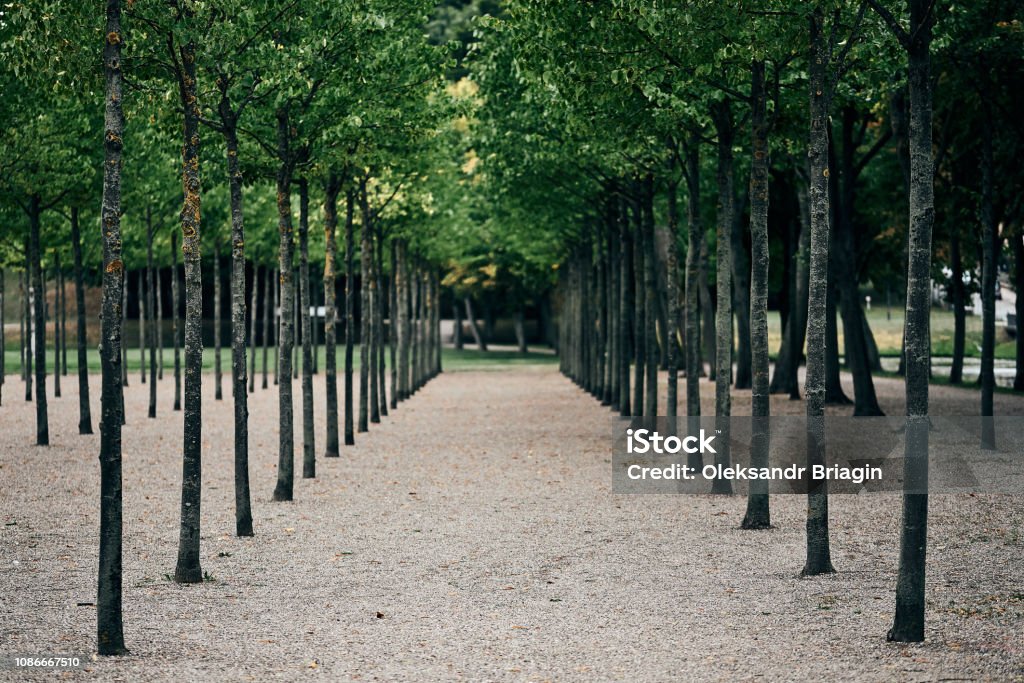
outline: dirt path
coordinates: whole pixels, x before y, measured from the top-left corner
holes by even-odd
[[[1019,499],[994,496],[933,496],[928,585],[928,643],[909,647],[884,643],[893,607],[900,500],[895,496],[832,498],[833,576],[802,580],[804,500],[793,495],[773,498],[774,531],[739,531],[745,500],[705,497],[615,496],[610,492],[609,413],[550,367],[446,374],[436,379],[335,461],[318,461],[319,479],[297,482],[295,504],[270,502],[276,471],[276,391],[256,391],[251,410],[255,539],[233,538],[230,400],[214,402],[210,377],[204,387],[203,568],[214,580],[186,588],[171,582],[177,544],[181,417],[170,412],[173,382],[162,381],[160,419],[146,420],[147,387],[131,381],[125,442],[125,625],[130,657],[88,662],[89,671],[67,674],[70,680],[388,680],[631,681],[783,679],[860,680],[1010,679],[1024,676],[1024,602],[1018,572],[1024,553],[1024,512]],[[20,400],[18,379],[10,377],[0,417],[0,653],[89,655],[94,649],[95,610],[95,580],[98,497],[97,437],[78,437],[76,383],[65,382],[65,397],[51,402],[51,448],[35,449],[32,407]],[[936,388],[936,402],[963,415],[978,393]],[[882,406],[897,410],[901,384],[879,380]],[[1024,410],[1021,399],[999,395],[997,411],[1007,414]],[[775,412],[799,412],[803,405],[781,399]],[[0,680],[15,680],[15,672],[0,670]],[[322,406],[322,375],[315,386]]]

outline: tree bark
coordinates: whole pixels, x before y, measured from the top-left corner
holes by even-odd
[[[29,383],[29,374],[27,370],[27,360],[29,344],[26,329],[26,324],[28,317],[28,287],[26,282],[27,272],[27,268],[19,272],[19,291],[22,304],[19,311],[19,353],[20,373],[22,381],[26,383],[26,400],[31,401],[31,392],[28,387]],[[26,266],[27,264],[27,241],[26,243]]]
[[[950,293],[953,307],[954,319],[953,352],[949,383],[953,385],[960,385],[963,381],[963,367],[965,347],[965,324],[966,320],[965,303],[965,289],[963,281],[963,269],[960,245],[960,236],[957,227],[953,226],[953,233],[951,237],[951,263],[952,275],[950,285]]]
[[[982,135],[980,212],[982,251],[982,341],[980,374],[981,392],[980,414],[982,418],[981,445],[982,450],[995,450],[996,445],[993,415],[995,330],[995,291],[997,284],[998,229],[993,206],[993,172],[992,117],[986,101],[985,108],[985,123]]]
[[[846,396],[841,384],[838,344],[838,333],[836,317],[836,295],[832,270],[834,256],[830,253],[829,271],[827,274],[825,346],[825,400],[827,405],[848,405],[853,402]]]
[[[633,182],[634,195],[632,204],[635,233],[633,256],[634,260],[634,370],[633,415],[638,416],[644,415],[644,392],[646,341],[646,316],[649,312],[645,310],[646,290],[644,281],[646,252],[642,213],[640,203],[638,183]]]
[[[215,400],[222,400],[222,376],[221,339],[222,317],[221,307],[222,305],[220,244],[219,237],[214,242],[213,265],[212,269],[213,283],[214,315],[213,325],[214,339],[214,368],[215,390]]]
[[[463,345],[462,324],[461,309],[458,303],[458,298],[453,296],[453,304],[452,308],[453,316],[453,347],[457,350],[463,350]]]
[[[354,249],[353,220],[355,199],[354,194],[350,189],[346,194],[345,244],[346,256],[345,303],[345,380],[344,399],[345,403],[344,440],[345,445],[354,445],[353,369],[354,321]]]
[[[80,413],[79,428],[79,434],[93,434],[91,415],[87,353],[87,325],[84,288],[84,276],[82,260],[81,241],[77,207],[71,207],[71,236],[74,265],[76,308],[76,327],[77,333],[76,340]]]
[[[666,264],[667,314],[667,367],[668,371],[666,415],[671,433],[676,432],[676,419],[678,412],[678,367],[679,363],[677,351],[679,304],[678,241],[679,225],[678,202],[678,182],[675,178],[675,164],[674,157],[669,172],[669,180],[666,192],[667,221],[668,225]]]
[[[182,306],[180,276],[178,261],[179,250],[177,244],[177,233],[172,231],[171,238],[172,264],[172,330],[174,353],[174,375],[175,389],[173,411],[181,411],[182,380],[181,371],[181,326],[179,322],[179,315]]]
[[[181,214],[182,248],[185,271],[185,291],[186,307],[184,330],[184,428],[180,538],[178,557],[174,578],[177,583],[197,583],[203,580],[200,559],[202,408],[202,285],[200,220],[199,113],[196,82],[195,47],[190,43],[180,48],[181,72],[179,76],[179,88],[184,115],[182,158],[184,200]]]
[[[807,426],[806,430],[807,466],[824,465],[826,453],[824,411],[826,400],[826,342],[828,318],[835,319],[835,311],[829,300],[830,284],[828,274],[829,264],[830,217],[828,128],[831,90],[826,74],[829,64],[821,10],[817,7],[810,17],[811,52],[810,56],[809,109],[810,120],[808,150],[809,163],[810,251],[807,329],[807,369],[805,386]],[[813,483],[808,492],[806,527],[806,560],[801,575],[810,576],[834,572],[830,558],[827,479]]]
[[[146,310],[146,301],[145,272],[141,269],[137,271],[137,291],[138,307],[139,311],[138,316],[138,342],[140,365],[140,382],[146,384],[146,352],[148,341],[146,334],[146,319],[148,314]]]
[[[29,402],[33,401],[33,388],[34,384],[33,361],[34,350],[33,333],[33,321],[35,309],[35,293],[31,282],[32,272],[31,239],[27,238],[24,245],[25,265],[23,277],[24,283],[24,311],[25,331],[23,348],[24,352],[23,366],[25,370],[26,388],[25,400]]]
[[[156,419],[157,397],[157,366],[155,358],[156,344],[155,316],[155,287],[153,253],[153,245],[154,231],[151,216],[151,208],[147,206],[147,263],[145,273],[147,281],[146,306],[146,311],[149,317],[149,323],[147,327],[148,335],[150,383],[148,417],[152,419]]]
[[[294,341],[294,289],[293,270],[294,252],[291,198],[292,153],[290,147],[290,129],[289,116],[286,109],[280,109],[276,112],[278,169],[276,177],[279,243],[280,318],[279,328],[277,374],[279,390],[279,453],[278,476],[273,497],[274,501],[289,501],[293,499],[294,479],[294,436],[292,378],[292,356]]]
[[[250,302],[249,306],[250,314],[249,348],[248,385],[248,393],[255,393],[255,377],[257,372],[256,363],[257,340],[258,298],[262,269],[254,263],[253,267],[252,288],[250,294]],[[268,302],[264,300],[264,308]]]
[[[908,54],[908,76],[910,107],[909,136],[910,175],[908,253],[908,280],[905,325],[906,404],[908,416],[904,478],[906,489],[903,501],[903,520],[894,624],[887,637],[890,641],[915,642],[924,640],[925,578],[928,496],[919,489],[927,490],[929,421],[928,416],[930,361],[930,293],[931,249],[934,208],[932,145],[932,106],[930,50],[934,5],[928,0],[909,0],[910,22],[905,44]]]
[[[243,179],[238,160],[238,143],[236,131],[237,116],[224,94],[220,103],[221,118],[224,125],[231,214],[231,279],[230,283],[232,354],[232,384],[234,428],[234,482],[236,535],[240,537],[253,535],[249,470],[248,434],[248,408],[246,354],[246,312],[245,308],[246,278],[245,240],[242,183]],[[255,334],[257,279],[254,269],[251,303],[252,332],[250,342],[252,350],[252,374],[255,375]],[[219,283],[220,277],[220,261],[217,253],[215,272]],[[249,380],[250,392],[253,387],[251,376]]]
[[[360,180],[358,195],[362,221],[361,230],[360,307],[360,380],[358,432],[368,432],[369,417],[370,347],[370,320],[371,310],[370,290],[372,250],[371,243],[370,212],[366,192],[366,178]]]
[[[487,346],[485,341],[478,326],[470,297],[466,296],[464,299],[467,321],[475,343],[481,351],[487,351]]]
[[[162,323],[163,319],[162,304],[162,273],[161,268],[157,267],[154,272],[155,284],[154,334],[155,342],[155,354],[157,361],[157,378],[162,381],[163,377],[163,330]]]
[[[61,385],[60,381],[61,371],[61,361],[60,357],[61,343],[61,338],[60,317],[62,304],[61,303],[61,279],[59,263],[59,253],[55,249],[54,254],[55,263],[54,270],[55,279],[53,320],[54,325],[54,398],[61,398]]]
[[[309,206],[308,183],[305,177],[297,180],[300,204],[299,219],[300,300],[302,335],[302,377],[301,381],[303,414],[303,478],[316,478],[314,407],[312,380],[312,323],[310,313],[310,294],[308,236],[308,222]]]
[[[341,185],[339,177],[332,172],[325,183],[324,216],[325,260],[323,275],[325,314],[325,353],[326,423],[325,457],[339,457],[339,439],[337,373],[336,338],[337,303],[336,284],[336,236],[338,220],[337,211],[337,201]]]
[[[263,312],[261,336],[262,347],[261,352],[261,370],[262,378],[261,389],[268,389],[268,361],[270,345],[276,341],[274,336],[275,328],[274,324],[275,316],[275,295],[276,291],[275,282],[278,279],[273,277],[273,269],[269,267],[261,267],[264,282],[263,301]],[[255,344],[255,337],[252,343]]]
[[[397,240],[393,239],[391,243],[390,256],[390,267],[391,275],[389,279],[389,311],[388,315],[389,323],[389,336],[391,375],[390,395],[391,399],[391,408],[396,410],[399,399],[398,388],[398,366],[397,362],[398,348],[398,328],[397,324],[398,316],[398,287]]]
[[[749,203],[749,193],[743,193],[734,217],[731,233],[732,269],[733,279],[733,308],[736,326],[736,335],[738,339],[734,385],[735,389],[750,389],[752,385],[752,362],[750,344],[745,341],[750,339],[750,264],[743,240],[744,228],[744,209]]]
[[[716,428],[721,434],[720,445],[715,457],[715,464],[728,468],[731,460],[729,434],[731,410],[731,397],[730,390],[732,371],[733,342],[732,271],[727,265],[733,262],[730,231],[734,220],[735,204],[733,142],[735,132],[731,106],[727,99],[714,106],[712,113],[717,135],[717,172],[716,176],[718,195],[716,229],[716,283],[717,305],[715,330],[716,362],[715,382]],[[729,480],[716,478],[712,484],[712,493],[732,494],[732,485]]]
[[[658,416],[658,358],[659,352],[657,336],[657,261],[654,240],[654,226],[653,203],[654,195],[653,178],[652,174],[646,174],[642,184],[643,199],[641,207],[642,211],[642,228],[644,232],[645,268],[644,272],[645,308],[646,369],[645,394],[645,417],[654,418]]]
[[[767,309],[769,254],[767,225],[769,194],[769,127],[766,103],[765,66],[764,61],[753,61],[751,72],[751,133],[752,151],[750,189],[751,276],[750,285],[750,336],[752,383],[752,406],[753,426],[750,463],[753,468],[769,466],[770,431],[768,422],[770,413],[768,334],[767,327]],[[742,525],[744,529],[761,529],[770,527],[770,514],[767,482],[759,480],[750,484],[747,509]]]
[[[410,334],[409,319],[409,296],[407,250],[405,240],[398,240],[395,244],[397,255],[396,283],[398,304],[398,394],[400,402],[409,397],[409,338]],[[457,300],[453,305],[458,308]]]
[[[101,366],[100,473],[100,532],[97,603],[97,645],[99,655],[121,655],[127,652],[124,642],[122,612],[122,453],[121,430],[123,420],[122,351],[124,265],[121,259],[120,196],[122,141],[124,126],[122,100],[120,0],[106,0],[106,38],[103,54],[105,86],[103,191],[102,198],[103,289],[101,311]]]
[[[30,228],[30,258],[33,288],[36,295],[34,310],[34,347],[36,403],[36,443],[41,446],[49,444],[47,395],[46,388],[46,339],[45,335],[46,315],[46,304],[41,263],[40,230],[40,220],[41,210],[39,197],[34,195],[30,200],[29,212]]]
[[[632,240],[629,230],[628,211],[625,200],[620,198],[618,219],[620,248],[619,252],[620,272],[619,309],[618,313],[620,322],[619,331],[619,414],[624,417],[632,415],[631,406],[630,376],[631,354],[630,342],[633,329],[632,324],[635,312],[632,307],[633,297],[632,288],[635,280],[633,269],[634,262]]]
[[[376,254],[376,261],[374,265],[376,294],[375,319],[375,325],[374,329],[377,353],[377,360],[376,371],[378,375],[377,385],[378,383],[379,415],[383,417],[388,415],[385,352],[386,347],[384,323],[387,303],[388,291],[385,285],[385,277],[383,271],[383,233],[379,224],[375,222]]]
[[[854,416],[883,416],[883,412],[878,404],[871,373],[858,288],[857,249],[854,240],[853,211],[856,193],[856,173],[854,159],[855,144],[853,138],[855,113],[852,107],[846,107],[843,112],[842,137],[843,148],[839,173],[831,176],[835,200],[834,243],[831,250],[833,254],[832,264],[836,269],[835,280],[839,294],[840,313],[843,319],[844,339],[846,350],[846,363],[851,372],[854,384]],[[830,140],[829,150],[832,159],[836,158],[832,152],[834,148]]]

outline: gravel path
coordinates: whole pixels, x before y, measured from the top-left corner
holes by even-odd
[[[213,402],[212,376],[204,382],[203,567],[213,580],[185,588],[168,581],[177,555],[181,417],[171,412],[172,380],[161,381],[159,420],[145,419],[148,387],[131,378],[125,446],[125,627],[130,656],[93,661],[95,618],[94,600],[98,511],[98,437],[78,437],[76,382],[64,381],[65,397],[50,402],[52,447],[34,448],[34,408],[21,401],[18,378],[8,378],[0,419],[0,653],[77,655],[89,658],[86,671],[65,673],[65,678],[109,680],[605,681],[740,680],[1024,680],[1024,593],[1019,578],[1024,552],[1024,512],[1019,499],[1002,496],[932,496],[926,644],[900,647],[883,641],[892,618],[900,500],[896,495],[832,498],[833,576],[802,580],[804,499],[786,495],[773,498],[773,531],[747,532],[737,529],[746,502],[741,498],[611,495],[608,411],[548,366],[504,371],[442,374],[335,461],[318,461],[319,479],[297,482],[295,503],[270,502],[276,472],[276,391],[257,391],[251,401],[251,460],[256,538],[233,538],[231,401]],[[936,412],[970,414],[977,392],[935,387]],[[902,384],[878,379],[882,407],[898,413]],[[1024,413],[1021,398],[998,395],[999,414]],[[774,412],[802,412],[804,404],[779,398]],[[735,413],[745,412],[750,392],[737,393]],[[24,680],[24,673],[0,670],[1,680]],[[316,379],[317,405],[322,406],[323,375]],[[318,415],[317,439],[323,439],[323,415]]]

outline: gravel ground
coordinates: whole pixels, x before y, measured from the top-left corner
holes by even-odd
[[[212,377],[204,377],[203,567],[212,580],[186,588],[169,581],[176,558],[180,475],[181,416],[170,411],[173,381],[161,381],[159,420],[145,418],[149,388],[134,377],[126,395],[124,601],[128,657],[93,660],[95,615],[95,590],[98,517],[98,436],[78,436],[76,382],[64,381],[65,398],[50,401],[52,447],[34,448],[34,407],[21,400],[19,381],[9,377],[0,418],[0,654],[74,654],[87,659],[86,670],[58,674],[0,670],[0,680],[350,680],[605,681],[736,680],[1024,680],[1024,596],[1018,576],[1024,555],[1024,512],[1019,499],[1006,496],[932,496],[926,644],[909,646],[885,643],[893,609],[900,499],[896,496],[835,496],[831,501],[834,575],[802,580],[804,499],[795,495],[773,497],[773,530],[756,533],[738,530],[745,504],[742,498],[611,495],[609,461],[609,412],[550,367],[442,374],[334,461],[319,460],[318,479],[298,481],[295,503],[271,503],[277,461],[276,392],[258,390],[251,400],[251,459],[256,537],[233,538],[231,401],[213,402]],[[934,387],[934,413],[976,413],[978,392]],[[880,402],[892,414],[901,411],[901,383],[879,379]],[[998,394],[998,414],[1024,414],[1024,400]],[[777,398],[773,411],[802,413],[803,403]],[[749,405],[749,392],[737,392],[734,412],[741,415]],[[712,385],[701,382],[710,412]],[[323,396],[322,374],[316,381],[318,408]]]

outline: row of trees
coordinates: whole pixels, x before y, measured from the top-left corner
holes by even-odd
[[[970,6],[910,0],[904,5],[880,0],[812,2],[804,5],[616,2],[599,6],[526,1],[505,3],[502,16],[485,20],[472,72],[484,94],[475,149],[498,215],[517,233],[559,248],[546,255],[558,271],[562,310],[559,345],[563,371],[624,416],[676,416],[678,369],[685,368],[686,415],[699,417],[702,358],[710,357],[717,415],[726,429],[732,386],[752,389],[752,466],[768,464],[770,393],[800,397],[797,374],[806,346],[807,459],[811,465],[826,461],[823,415],[827,403],[849,403],[840,384],[836,307],[843,322],[844,356],[854,378],[853,415],[882,415],[871,378],[879,359],[858,293],[863,282],[905,286],[906,316],[901,371],[906,377],[907,481],[926,482],[931,278],[947,280],[932,252],[952,250],[960,366],[963,353],[964,244],[973,232],[981,271],[984,329],[980,414],[992,416],[995,270],[1002,241],[1021,243],[1021,203],[1014,190],[1021,171],[1012,160],[1022,132],[1011,102],[1021,77],[1021,8],[1015,3],[988,2]],[[893,641],[923,640],[927,495],[907,494],[905,501]],[[822,483],[808,497],[806,575],[831,573],[827,487]],[[780,282],[784,331],[773,378],[770,374],[767,313],[771,281]],[[762,529],[772,525],[767,488],[751,486],[743,528]],[[955,189],[961,211],[952,214],[932,189],[941,182]],[[658,366],[668,369],[668,403],[662,413],[658,404]],[[982,446],[995,447],[989,420]],[[974,97],[966,103],[959,88],[969,83]],[[872,202],[857,201],[866,189]]]
[[[181,528],[175,581],[201,582],[200,537],[202,470],[203,257],[212,250],[214,317],[220,319],[222,244],[230,253],[229,299],[231,388],[235,420],[236,534],[253,535],[248,473],[247,385],[254,374],[257,278],[246,277],[264,267],[263,325],[276,338],[280,441],[275,500],[292,500],[295,484],[292,373],[297,328],[301,329],[302,476],[316,476],[310,260],[322,258],[327,428],[324,456],[338,456],[341,438],[348,444],[440,371],[440,251],[434,193],[442,175],[455,166],[445,145],[462,106],[443,80],[449,47],[431,43],[423,33],[432,5],[424,2],[204,3],[185,0],[162,3],[106,1],[103,16],[88,6],[59,2],[47,8],[15,3],[3,13],[4,144],[10,151],[2,171],[6,233],[3,263],[28,266],[31,292],[43,292],[44,254],[69,242],[75,255],[80,383],[83,411],[88,410],[87,337],[82,296],[92,271],[102,282],[100,353],[102,376],[100,431],[101,512],[97,647],[102,655],[124,653],[121,602],[121,470],[127,347],[123,328],[131,270],[143,304],[140,349],[148,347],[149,417],[157,417],[156,384],[161,378],[155,277],[162,253],[171,253],[176,402],[183,413]],[[32,325],[38,445],[48,445],[45,311],[36,304]],[[344,344],[343,408],[338,405],[337,345]],[[215,325],[216,396],[220,399],[220,325]],[[81,240],[78,215],[103,238]],[[356,401],[354,343],[360,343],[358,407]],[[322,239],[310,236],[310,223],[322,225]],[[91,432],[91,420],[84,418],[79,431]],[[174,167],[181,181],[175,202]],[[61,218],[70,215],[71,240]],[[178,228],[166,219],[178,212]],[[284,312],[271,324],[271,310]]]

